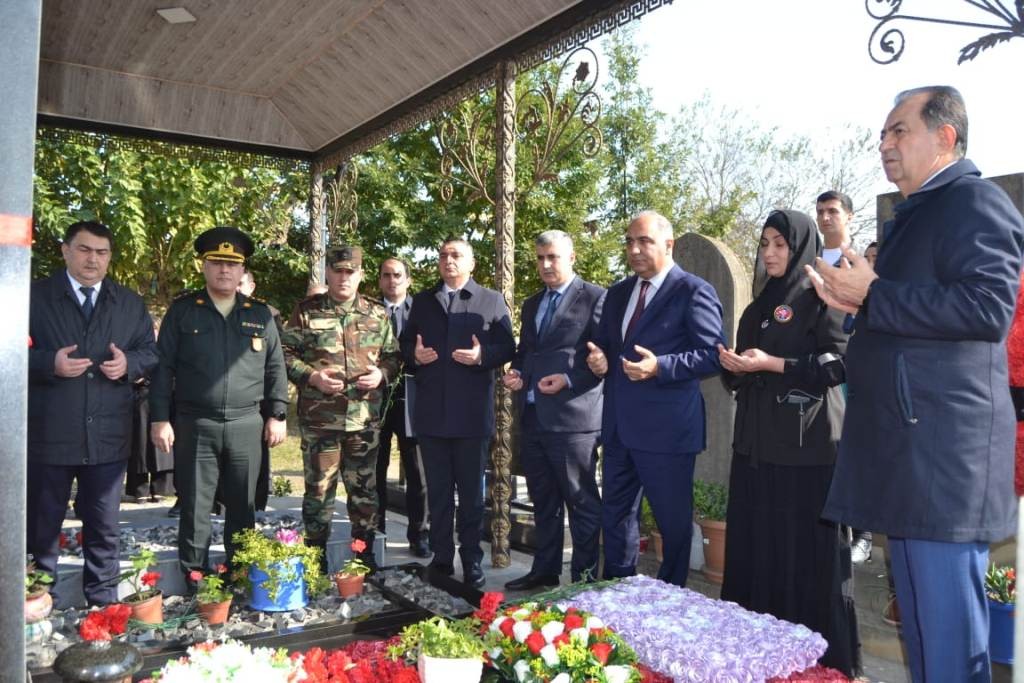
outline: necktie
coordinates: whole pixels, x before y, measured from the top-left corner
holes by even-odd
[[[390,311],[389,314],[390,322],[394,335],[396,336],[400,333],[397,312],[397,306],[389,306]]]
[[[87,321],[90,321],[94,308],[92,297],[94,291],[94,287],[87,287],[83,286],[78,289],[83,294],[85,298],[82,304],[82,311]]]
[[[630,337],[630,335],[642,314],[645,308],[646,295],[651,282],[647,280],[642,280],[637,302],[626,329],[626,332],[623,338],[626,339]]]
[[[556,309],[561,294],[558,291],[548,291],[548,304],[541,320],[538,332],[538,338],[542,337],[550,323]]]
[[[450,312],[457,290],[455,291],[448,291],[448,311]]]

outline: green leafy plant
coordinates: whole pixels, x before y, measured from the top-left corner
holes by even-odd
[[[988,569],[985,579],[985,587],[987,596],[992,601],[1009,604],[1015,604],[1015,568],[1008,566],[998,566],[992,563]]]
[[[407,626],[401,631],[399,643],[388,649],[393,658],[403,657],[408,661],[415,661],[420,654],[431,657],[455,659],[481,658],[485,650],[485,643],[479,635],[479,622],[473,618],[454,621],[449,621],[439,616]]]
[[[722,484],[700,480],[694,480],[693,493],[693,505],[696,516],[700,519],[716,521],[724,521],[726,517],[728,494],[727,488]]]
[[[650,504],[647,498],[643,497],[641,501],[640,514],[640,533],[642,536],[647,535],[658,530],[654,514]]]
[[[326,585],[320,567],[321,549],[305,545],[299,532],[288,529],[279,530],[272,538],[254,529],[245,529],[235,534],[233,540],[236,546],[233,562],[238,569],[235,576],[240,585],[251,591],[252,584],[249,574],[249,567],[256,567],[268,576],[262,583],[262,588],[266,590],[270,600],[277,600],[282,582],[295,581],[299,573],[290,560],[297,558],[303,569],[307,592],[312,595]]]
[[[54,580],[52,576],[47,572],[36,569],[34,562],[29,562],[26,567],[25,578],[25,598],[35,597],[45,592],[48,592],[50,587]]]
[[[222,577],[227,571],[227,567],[223,564],[218,564],[215,573],[205,575],[196,569],[189,573],[189,579],[197,585],[196,599],[199,603],[206,604],[220,603],[232,598],[233,594]]]
[[[293,491],[292,483],[287,477],[281,476],[275,476],[272,482],[272,495],[275,497],[283,497],[291,495]]]
[[[155,552],[149,549],[142,549],[130,558],[131,568],[120,575],[119,580],[128,580],[134,589],[133,593],[124,598],[124,602],[142,602],[161,592],[156,587],[161,577],[161,572],[148,571],[150,567],[157,564]]]

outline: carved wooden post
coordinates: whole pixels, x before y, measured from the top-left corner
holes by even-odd
[[[322,168],[318,162],[311,166],[309,210],[310,220],[310,243],[309,247],[310,267],[308,285],[324,284],[325,280],[324,266],[326,225],[324,208],[325,206]]]

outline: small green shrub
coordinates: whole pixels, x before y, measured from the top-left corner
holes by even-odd
[[[275,476],[272,482],[272,495],[275,497],[283,497],[291,495],[293,491],[292,483],[287,477],[281,476]]]
[[[722,484],[700,480],[694,480],[693,493],[693,504],[695,513],[698,518],[716,521],[725,521],[727,508],[728,494],[727,488]]]

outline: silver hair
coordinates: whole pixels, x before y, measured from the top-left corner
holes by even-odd
[[[535,238],[535,246],[549,246],[556,242],[561,241],[566,242],[571,252],[574,248],[572,237],[567,233],[561,230],[555,229],[542,232]]]
[[[674,238],[673,228],[669,220],[659,213],[653,210],[644,210],[637,214],[630,223],[631,224],[642,218],[653,218],[655,226],[663,237],[670,239]]]
[[[958,160],[966,155],[967,147],[968,121],[965,102],[960,92],[952,86],[925,86],[902,91],[895,97],[895,107],[900,105],[909,98],[923,94],[928,96],[921,109],[921,117],[930,132],[945,124],[952,126],[956,134],[954,153]]]

